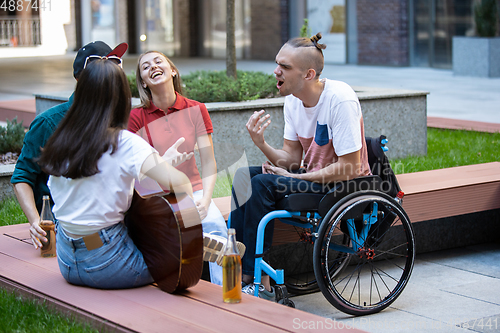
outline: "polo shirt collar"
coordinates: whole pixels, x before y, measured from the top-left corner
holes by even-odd
[[[167,109],[169,110],[166,111],[161,109],[155,106],[153,102],[150,103],[150,107],[146,109],[147,113],[150,114],[155,112],[158,110],[165,112],[165,114],[169,114],[186,108],[186,104],[185,97],[175,92],[176,96],[176,100],[173,106]]]

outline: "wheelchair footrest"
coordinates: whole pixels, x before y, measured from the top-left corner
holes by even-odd
[[[293,301],[289,299],[289,297],[286,286],[284,285],[275,285],[276,301],[277,303],[285,305],[289,307],[295,308],[295,305]]]

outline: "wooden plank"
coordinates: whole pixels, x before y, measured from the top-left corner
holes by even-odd
[[[269,326],[247,318],[242,318],[229,311],[213,314],[214,307],[185,296],[165,293],[153,286],[122,290],[100,290],[70,285],[63,278],[59,271],[56,258],[42,258],[33,247],[14,239],[3,236],[0,242],[1,259],[0,276],[18,283],[64,303],[81,311],[89,313],[134,330],[146,332],[161,331],[166,323],[175,331],[203,331],[210,330],[221,331],[238,329],[238,322],[257,330]],[[220,287],[212,285],[216,289],[211,291],[218,296],[217,302],[222,303],[222,292]],[[193,313],[196,313],[196,321],[193,323]],[[268,303],[255,297],[256,301]],[[17,254],[22,254],[16,258]]]
[[[69,308],[75,308],[77,311],[95,315],[103,320],[107,320],[119,326],[127,328],[133,331],[152,332],[159,332],[167,324],[174,331],[185,332],[189,331],[202,332],[207,331],[191,321],[151,310],[148,306],[120,297],[113,290],[99,290],[90,288],[78,287],[66,283],[60,274],[56,275],[52,272],[0,253],[0,275],[5,279],[13,280],[22,285],[27,289],[35,290],[48,299],[56,299]],[[186,311],[191,307],[178,302],[173,302]],[[143,289],[154,288],[154,287],[150,286]]]
[[[326,319],[315,315],[243,294],[243,301],[239,304],[226,304],[222,302],[222,288],[202,280],[193,288],[177,295],[165,293],[153,286],[121,290],[101,290],[84,287],[74,286],[66,282],[61,275],[55,258],[42,258],[32,245],[23,241],[29,229],[28,224],[14,226],[0,227],[0,283],[10,288],[45,299],[66,312],[71,312],[84,320],[91,320],[97,323],[119,331],[163,332],[167,328],[176,332],[226,332],[240,331],[241,327],[253,331],[295,331],[294,317],[303,322],[320,322]],[[350,329],[349,332],[363,332]]]
[[[405,195],[403,202],[403,207],[412,222],[417,222],[472,213],[500,208],[500,161],[482,164],[466,166],[398,175],[398,180]]]
[[[437,191],[416,193],[404,197],[403,202],[403,207],[407,213],[411,222],[417,222],[455,216],[500,208],[500,181],[498,182],[466,186],[455,188],[445,189]]]
[[[60,313],[67,315],[81,323],[90,325],[93,328],[99,331],[104,331],[125,333],[134,332],[128,328],[112,323],[107,320],[76,308],[60,301],[47,295],[39,293],[38,291],[31,289],[14,281],[7,279],[0,275],[0,286],[8,291],[21,296],[25,299],[35,300]]]
[[[464,166],[435,170],[425,171],[406,174],[397,175],[398,182],[406,196],[418,193],[455,188],[464,186],[481,184],[500,181],[500,162],[493,162],[489,163]]]
[[[30,99],[20,100],[0,101],[0,119],[4,120],[7,119],[11,120],[17,117],[17,121],[19,124],[22,120],[24,127],[29,127],[30,123],[32,122],[36,115],[36,106],[35,97]]]
[[[227,197],[213,198],[214,202],[221,212],[226,221],[228,220],[230,212],[231,212],[231,197],[229,196],[225,196]]]
[[[494,123],[474,121],[455,119],[437,117],[433,117],[427,116],[427,125],[428,127],[448,129],[470,130],[474,131],[487,132],[493,133],[500,132],[500,123]]]

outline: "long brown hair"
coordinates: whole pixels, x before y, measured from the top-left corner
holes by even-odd
[[[62,176],[74,179],[91,176],[99,172],[97,163],[103,154],[111,148],[113,154],[118,146],[119,131],[126,129],[131,107],[131,94],[126,76],[121,68],[110,61],[104,59],[91,62],[82,72],[77,83],[72,105],[54,133],[49,139],[42,151],[41,157],[38,162],[46,173],[57,176]]]
[[[155,51],[149,51],[140,55],[138,59],[136,71],[136,83],[138,90],[140,98],[142,104],[139,107],[149,108],[151,104],[152,100],[152,95],[150,90],[148,87],[144,88],[143,85],[143,81],[141,77],[141,73],[140,62],[143,56],[152,53],[157,53],[162,56],[166,59],[170,66],[177,74],[173,77],[173,81],[174,89],[178,94],[183,95],[182,82],[179,71],[175,65],[166,55],[161,52]]]

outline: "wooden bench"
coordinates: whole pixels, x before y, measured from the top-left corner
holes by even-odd
[[[427,171],[397,175],[397,179],[405,195],[403,201],[403,207],[407,213],[412,223],[496,209],[500,209],[500,161],[488,163]],[[213,199],[227,220],[230,212],[230,197]],[[277,229],[274,237],[280,237]]]
[[[168,294],[151,285],[139,288],[122,290],[101,290],[71,285],[64,280],[59,270],[56,258],[42,258],[39,251],[35,251],[29,239],[29,224],[0,227],[0,286],[31,297],[45,300],[51,306],[74,315],[77,319],[91,323],[96,329],[121,332],[237,332],[242,331],[261,332],[296,331],[299,326],[308,328],[307,323],[325,323],[325,318],[244,294],[241,304],[225,304],[222,300],[222,287],[200,280],[197,285],[180,294]],[[341,332],[364,332],[360,330],[343,328],[335,331]]]
[[[171,330],[177,332],[187,331],[191,332],[206,331],[228,332],[240,331],[243,327],[249,331],[297,331],[297,323],[325,322],[325,318],[246,295],[241,304],[226,304],[221,301],[222,293],[221,288],[202,280],[194,287],[178,295],[167,294],[153,286],[124,290],[100,290],[70,285],[61,277],[55,258],[41,258],[38,251],[34,251],[29,239],[28,224],[0,227],[0,286],[37,298],[47,300],[50,305],[92,323],[94,327],[105,327],[110,330],[125,332],[137,331],[148,332]],[[399,175],[398,180],[405,194],[403,205],[412,222],[421,222],[440,218],[489,210],[500,209],[500,162],[490,163]],[[227,219],[230,211],[230,197],[213,199]],[[348,332],[362,332],[351,328]]]
[[[403,207],[412,222],[417,222],[496,209],[500,209],[500,162],[493,162],[480,164],[397,175],[398,181],[405,194],[403,201]]]

